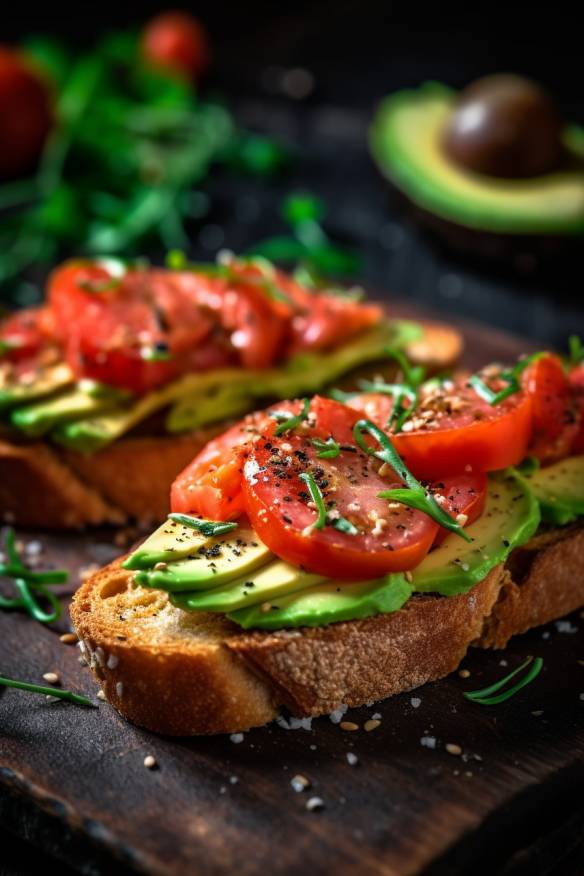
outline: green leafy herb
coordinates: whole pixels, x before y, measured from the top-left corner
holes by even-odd
[[[495,393],[482,379],[479,375],[472,375],[469,379],[468,384],[474,388],[478,395],[492,406],[496,406],[509,397],[521,391],[521,384],[519,379],[524,370],[532,363],[542,356],[543,352],[538,352],[522,359],[511,369],[503,370],[498,376],[508,385]]]
[[[584,362],[584,345],[581,340],[576,334],[569,337],[569,360],[571,365],[575,366]]]
[[[317,457],[323,459],[333,459],[339,456],[341,451],[341,446],[331,436],[325,441],[315,437],[311,442],[317,451]]]
[[[419,365],[417,366],[412,365],[402,351],[396,347],[386,347],[385,352],[387,356],[396,360],[404,377],[404,383],[410,387],[415,388],[419,387],[423,381],[425,376],[425,368]]]
[[[158,345],[145,347],[141,348],[140,353],[142,360],[150,362],[167,361],[172,359],[172,353],[166,344],[162,343]]]
[[[359,530],[347,519],[342,516],[333,521],[332,526],[339,531],[344,533],[350,535],[354,536],[359,534]]]
[[[260,255],[244,257],[241,261],[245,264],[248,264],[259,269],[261,276],[260,281],[263,289],[270,299],[284,303],[294,308],[294,304],[290,298],[277,284],[277,276],[275,266],[266,258]],[[253,282],[253,278],[247,278],[248,280]]]
[[[539,470],[540,466],[540,462],[537,458],[533,457],[526,457],[520,464],[516,466],[516,470],[522,475],[526,477],[529,477]]]
[[[64,570],[54,570],[42,572],[33,571],[24,565],[17,549],[14,530],[10,528],[6,532],[5,545],[8,561],[0,564],[0,576],[10,577],[19,596],[13,598],[0,596],[0,610],[23,610],[29,613],[38,622],[46,624],[52,623],[60,617],[62,607],[58,598],[48,589],[50,586],[64,584],[68,579],[68,572]],[[45,611],[39,601],[39,597],[49,604],[51,611]]]
[[[345,403],[352,399],[360,394],[360,392],[352,391],[345,391],[338,388],[333,388],[329,391],[328,396],[333,399],[340,402]]]
[[[272,418],[279,422],[274,434],[279,436],[298,427],[301,423],[307,419],[310,405],[310,399],[306,397],[303,401],[303,405],[302,409],[298,415],[290,416],[287,412],[279,411],[275,411],[270,414]]]
[[[543,659],[539,657],[535,658],[529,657],[525,662],[500,680],[489,686],[482,689],[463,693],[464,697],[475,703],[483,705],[496,705],[509,699],[520,690],[534,680],[540,672],[543,666]],[[497,692],[501,690],[508,682],[530,665],[531,667],[525,675],[516,684],[499,694]]]
[[[390,466],[401,480],[405,483],[407,488],[401,488],[380,492],[377,497],[397,502],[424,512],[442,527],[458,535],[468,542],[473,541],[458,523],[446,512],[440,507],[433,496],[409,471],[388,437],[382,430],[369,420],[361,419],[354,425],[353,432],[356,442],[363,451],[369,455],[373,455]],[[364,431],[369,434],[381,445],[381,450],[376,451],[367,444],[363,436]]]
[[[237,522],[218,522],[201,519],[190,515],[175,513],[168,514],[169,519],[188,527],[198,530],[203,536],[210,537],[224,534],[232,531],[238,527]]]
[[[311,472],[304,472],[299,475],[300,478],[308,487],[312,500],[316,506],[318,514],[318,517],[316,521],[313,525],[313,529],[322,529],[326,523],[326,510],[321,492]]]
[[[39,685],[0,676],[0,686],[10,688],[20,689],[26,691],[45,695],[68,701],[77,705],[94,708],[98,707],[86,697],[64,689]]]
[[[417,388],[412,388],[405,384],[390,384],[378,381],[359,380],[358,384],[361,390],[365,392],[377,393],[391,395],[394,401],[386,426],[388,430],[392,429],[396,433],[401,432],[404,423],[412,414],[417,406],[418,398],[418,393]],[[410,403],[406,406],[404,402],[406,399]]]
[[[8,354],[18,347],[18,344],[11,340],[5,339],[0,339],[0,358]]]

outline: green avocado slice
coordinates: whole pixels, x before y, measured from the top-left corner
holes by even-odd
[[[281,368],[253,372],[242,369],[226,369],[200,374],[190,374],[118,410],[113,410],[98,416],[62,423],[53,430],[52,438],[59,443],[83,453],[95,452],[120,437],[155,412],[170,405],[165,427],[172,433],[190,431],[230,417],[236,417],[253,408],[259,398],[288,398],[303,394],[316,392],[359,365],[383,359],[385,348],[389,345],[403,347],[422,336],[419,324],[403,320],[395,320],[382,323],[337,350],[327,353],[298,356]]]
[[[34,379],[29,382],[23,382],[16,383],[4,375],[0,368],[0,412],[23,404],[27,404],[61,391],[73,383],[73,374],[67,365],[63,363],[45,367],[35,374]]]
[[[75,386],[70,389],[50,398],[38,401],[30,405],[20,406],[11,411],[10,421],[13,426],[30,437],[39,437],[45,434],[59,424],[64,422],[100,412],[116,406],[119,399],[119,394],[92,395]]]
[[[171,600],[177,607],[190,611],[230,612],[251,605],[264,605],[272,598],[279,599],[289,593],[300,591],[324,581],[323,576],[303,571],[297,567],[277,559],[272,561],[251,573],[243,576],[225,586],[202,592],[171,595]]]
[[[488,494],[485,509],[479,520],[467,527],[466,531],[474,541],[469,544],[456,535],[450,533],[439,546],[432,550],[412,573],[412,587],[415,592],[432,592],[447,596],[465,593],[485,577],[495,566],[504,561],[512,549],[528,541],[538,528],[540,520],[539,505],[532,492],[521,477],[512,469],[489,476]]]
[[[458,167],[448,159],[441,146],[442,131],[452,109],[456,93],[439,83],[426,83],[416,90],[399,91],[384,100],[378,109],[370,131],[370,144],[373,155],[382,173],[416,205],[444,219],[475,229],[498,233],[537,234],[584,234],[584,129],[573,126],[566,127],[564,137],[566,152],[572,161],[565,168],[533,179],[505,180],[484,176]]]
[[[231,612],[227,616],[243,628],[274,629],[301,627],[317,627],[336,622],[366,618],[378,614],[396,612],[408,601],[412,591],[403,574],[397,573],[380,580],[352,583],[328,581],[301,592],[273,599],[271,609],[266,610],[265,606],[256,604]]]
[[[526,479],[540,505],[543,520],[556,525],[566,525],[584,514],[584,455],[567,458],[537,471]]]
[[[168,563],[166,568],[138,572],[135,577],[136,583],[148,587],[165,590],[172,593],[185,591],[208,590],[224,584],[242,576],[247,576],[260,566],[269,562],[273,556],[269,550],[250,529],[238,529],[231,533],[214,537],[190,552],[179,561]]]

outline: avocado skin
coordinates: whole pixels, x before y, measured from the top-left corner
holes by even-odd
[[[525,479],[540,505],[542,518],[544,522],[560,526],[573,522],[579,517],[584,515],[584,455],[563,459],[535,472]]]
[[[545,238],[543,247],[535,247],[542,256],[553,252],[562,238],[572,235],[578,238],[584,235],[584,129],[568,125],[564,131],[565,149],[570,161],[556,172],[532,180],[506,181],[467,172],[447,160],[440,147],[440,139],[444,123],[454,102],[455,93],[439,83],[429,82],[417,89],[396,92],[382,102],[377,112],[370,131],[370,145],[373,156],[381,172],[415,208],[417,215],[440,232],[447,242],[465,251],[474,246],[480,255],[497,259],[503,250],[512,257],[524,252],[515,245],[523,238],[523,244],[532,243],[534,238]],[[406,122],[415,133],[409,142],[403,133]],[[535,209],[539,189],[542,193],[540,209]]]
[[[351,583],[329,581],[299,593],[295,593],[281,598],[273,597],[271,610],[266,610],[257,604],[229,613],[227,617],[245,629],[280,629],[294,627],[317,627],[343,621],[363,619],[375,615],[395,612],[405,604],[413,591],[402,573],[396,573],[379,580]]]

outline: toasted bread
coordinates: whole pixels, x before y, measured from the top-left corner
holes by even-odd
[[[247,633],[221,615],[183,612],[171,605],[165,592],[132,588],[132,575],[116,561],[84,582],[73,600],[71,614],[86,657],[108,700],[128,719],[157,733],[187,735],[242,731],[271,721],[283,705],[299,716],[315,716],[332,711],[342,704],[356,706],[403,692],[455,671],[471,645],[489,648],[502,648],[511,636],[575,610],[584,604],[584,525],[541,534],[516,551],[467,594],[451,597],[415,595],[400,612],[313,629]]]
[[[7,438],[0,439],[0,520],[26,526],[58,529],[134,521],[144,525],[163,518],[168,511],[169,490],[173,479],[211,437],[230,425],[224,423],[191,433],[171,436],[128,436],[95,453],[83,454],[70,450],[63,450],[47,442],[14,444]],[[424,365],[431,372],[444,371],[456,363],[462,351],[462,337],[456,329],[438,323],[426,322],[422,336],[408,347],[407,352],[413,362]],[[350,377],[340,382],[346,387],[352,386]],[[371,374],[370,367],[361,374]]]

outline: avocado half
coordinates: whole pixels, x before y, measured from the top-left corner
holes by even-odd
[[[527,179],[499,179],[466,170],[451,162],[442,147],[442,133],[453,109],[457,93],[443,84],[429,82],[414,90],[402,90],[386,98],[378,108],[370,130],[371,151],[382,174],[416,209],[416,215],[460,248],[474,249],[484,256],[518,252],[513,243],[531,241],[545,242],[543,249],[554,250],[553,241],[570,238],[573,242],[584,234],[584,128],[573,125],[566,126],[563,138],[567,156],[562,168],[554,172]]]

